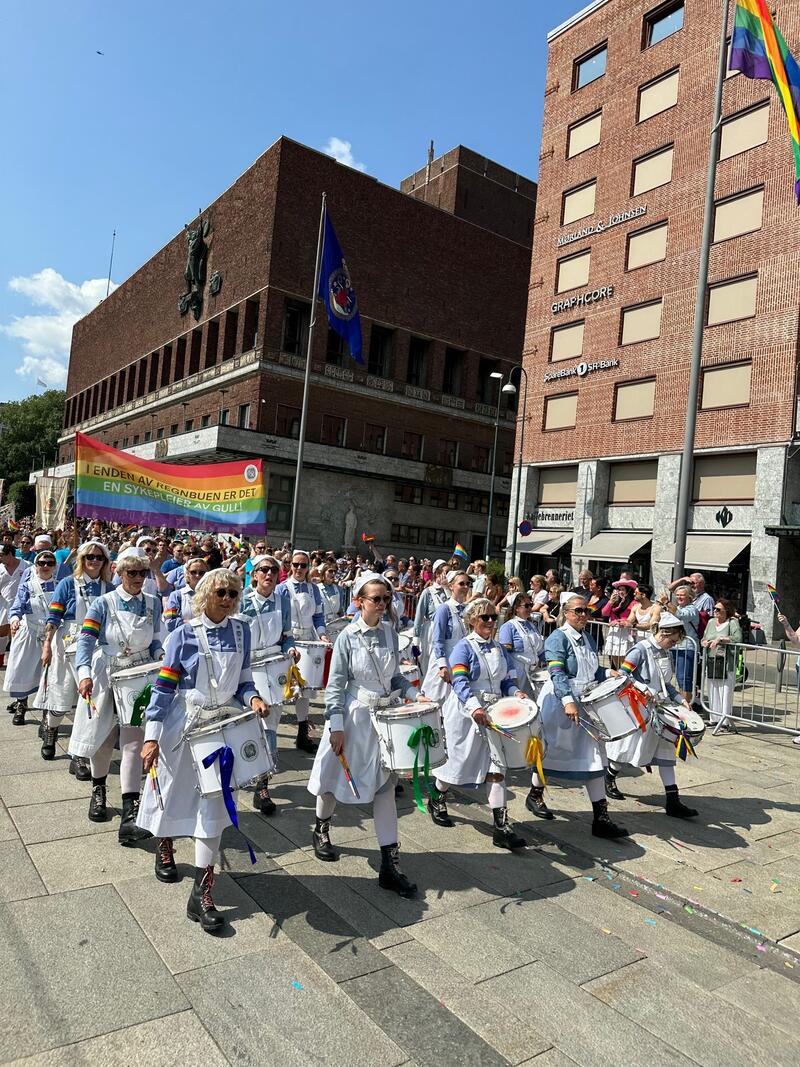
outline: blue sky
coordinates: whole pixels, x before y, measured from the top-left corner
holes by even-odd
[[[71,324],[105,294],[112,229],[118,231],[112,279],[122,282],[240,174],[282,133],[318,149],[336,141],[349,143],[351,161],[392,186],[423,164],[431,137],[438,154],[461,142],[530,177],[536,177],[548,31],[580,8],[583,0],[461,0],[394,3],[249,0],[132,3],[41,0],[34,3],[2,4],[0,30],[5,47],[0,69],[6,152],[0,175],[0,401],[34,393],[38,376],[54,386],[63,383]]]

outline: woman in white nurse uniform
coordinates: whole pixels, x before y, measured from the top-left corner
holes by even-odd
[[[6,690],[15,700],[12,725],[24,725],[28,698],[32,694],[37,692],[42,674],[42,664],[41,657],[47,613],[56,587],[54,577],[56,562],[52,549],[45,549],[36,554],[31,573],[24,576],[18,587],[14,602],[9,612],[10,630],[12,639],[4,683]]]

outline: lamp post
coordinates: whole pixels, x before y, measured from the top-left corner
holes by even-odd
[[[496,461],[496,455],[499,427],[500,407],[503,390],[502,385],[498,392],[495,420],[493,445],[490,463],[490,487],[485,552],[485,556],[488,562],[491,555],[491,537]],[[502,383],[503,375],[499,372],[491,372],[488,378],[498,380]]]
[[[527,403],[528,375],[521,363],[509,371],[509,380],[502,388],[501,392],[514,396],[518,391],[510,380],[516,368],[520,373],[520,384],[524,380],[523,403],[519,439],[519,453],[517,469],[517,481],[515,499],[510,574],[515,574],[521,485],[523,458],[523,449]]]

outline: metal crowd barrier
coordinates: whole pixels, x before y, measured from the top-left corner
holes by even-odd
[[[724,678],[714,678],[710,672],[711,661],[703,648],[700,684],[700,698],[703,708],[711,716],[720,715],[722,720],[714,725],[715,733],[723,722],[730,720],[759,726],[763,728],[788,733],[800,733],[800,649],[788,649],[783,641],[776,645],[733,644],[725,646],[728,650],[728,664],[734,669],[726,671]]]

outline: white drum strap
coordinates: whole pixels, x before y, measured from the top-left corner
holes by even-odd
[[[641,643],[647,660],[651,683],[658,683],[661,695],[668,700],[668,693],[666,687],[666,682],[664,676],[657,659],[650,645],[649,640]]]
[[[482,681],[487,680],[490,687],[489,692],[494,695],[500,694],[501,690],[500,685],[501,679],[496,679],[489,667],[488,660],[478,645],[477,641],[471,641],[475,654],[480,664],[482,677],[475,684],[480,687]]]
[[[212,691],[213,708],[220,707],[217,695],[218,681],[215,674],[213,660],[208,639],[202,619],[193,619],[190,624],[194,629],[197,637],[199,649],[204,658],[206,666],[209,684]],[[236,619],[231,618],[233,628],[236,651],[240,656],[243,650],[242,624]]]
[[[378,683],[384,691],[384,696],[388,696],[392,690],[386,684],[383,679],[383,674],[374,652],[367,642],[362,631],[360,629],[356,632],[367,654],[373,665]]]
[[[451,636],[455,643],[466,636],[466,629],[463,620],[456,607],[451,604],[448,604],[451,616]]]
[[[34,575],[32,575],[29,584],[32,591],[31,601],[35,600],[39,602],[40,609],[43,615],[47,614],[49,604],[46,598],[44,590],[40,580]]]

